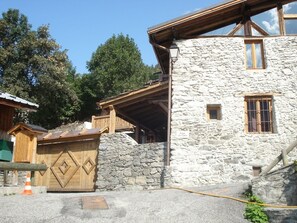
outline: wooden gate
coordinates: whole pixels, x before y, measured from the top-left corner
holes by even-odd
[[[78,140],[83,136],[81,135],[75,137],[71,137],[71,141],[65,139],[65,137],[60,137],[59,139],[63,138],[66,141],[57,143],[56,141],[42,140],[38,143],[36,159],[38,163],[47,165],[48,167],[46,171],[39,171],[35,172],[35,185],[42,186],[47,186],[48,191],[94,191],[95,187],[97,166],[97,154],[99,143],[99,134],[96,138],[86,139],[86,134],[82,140]]]

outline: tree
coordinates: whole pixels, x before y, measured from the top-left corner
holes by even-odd
[[[3,13],[0,22],[0,86],[2,90],[31,101],[33,101],[40,105],[38,111],[29,115],[30,121],[48,128],[52,128],[72,120],[79,107],[79,101],[73,88],[67,80],[73,71],[72,66],[66,54],[66,51],[62,51],[60,46],[50,37],[48,26],[41,26],[35,32],[31,27],[26,16],[20,14],[18,10],[9,9],[6,13]]]
[[[81,117],[85,117],[96,113],[96,102],[108,97],[116,95],[131,90],[136,89],[144,85],[150,78],[154,70],[156,70],[155,67],[146,66],[142,61],[140,52],[133,39],[128,36],[124,36],[123,34],[114,35],[103,44],[98,47],[87,64],[90,74],[84,75],[81,79],[81,101],[83,101]]]

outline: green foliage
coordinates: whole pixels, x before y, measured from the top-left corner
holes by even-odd
[[[263,203],[257,196],[253,195],[249,192],[247,193],[248,197],[248,201],[250,202],[254,202],[255,203],[247,204],[244,215],[246,219],[254,223],[268,223],[269,221],[268,217],[264,212],[264,210],[262,206],[258,205]]]
[[[52,128],[73,120],[75,114],[79,108],[79,102],[70,80],[73,73],[73,69],[65,52],[61,50],[59,45],[50,37],[48,26],[41,26],[36,31],[32,30],[31,26],[28,22],[27,17],[21,14],[16,10],[11,9],[3,13],[0,22],[0,89],[22,98],[32,101],[40,105],[38,112],[27,115],[18,115],[18,117],[26,117],[30,122],[41,125],[47,128]]]
[[[77,92],[82,103],[82,107],[80,117],[81,120],[96,113],[96,102],[108,97],[117,95],[124,92],[142,87],[152,76],[152,74],[158,70],[158,68],[151,66],[146,66],[142,61],[140,52],[133,39],[128,36],[121,35],[114,35],[103,44],[98,47],[87,64],[90,74],[83,75],[79,80],[77,80],[79,88]]]

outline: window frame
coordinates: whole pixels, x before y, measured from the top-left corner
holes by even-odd
[[[221,105],[217,104],[208,104],[207,107],[207,117],[208,121],[221,120],[222,116],[221,111]],[[216,110],[217,114],[217,118],[213,119],[212,117],[211,119],[210,112],[212,110]]]
[[[264,54],[264,48],[263,39],[246,39],[248,40],[244,40],[245,50],[245,66],[247,70],[261,70],[266,69],[266,66]],[[257,57],[256,48],[256,44],[259,44],[261,49],[261,53],[262,67],[257,67]],[[251,57],[252,67],[248,67],[248,63],[247,46],[249,43],[251,46]]]
[[[245,96],[244,98],[244,102],[245,122],[245,131],[246,133],[257,134],[274,133],[274,129],[273,112],[274,114],[273,105],[273,98],[270,94],[269,96],[265,95],[261,96],[262,95],[258,95],[256,96]],[[250,131],[249,128],[249,121],[248,106],[248,102],[251,100],[256,102],[256,127],[256,131]],[[269,130],[267,131],[263,131],[262,128],[262,124],[266,121],[263,121],[261,115],[261,111],[266,111],[262,109],[261,108],[260,102],[262,101],[268,101],[269,122]]]

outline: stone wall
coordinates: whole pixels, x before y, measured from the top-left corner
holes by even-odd
[[[176,42],[180,50],[179,59],[173,64],[172,77],[172,116],[171,155],[172,185],[177,186],[195,186],[207,184],[227,183],[252,179],[252,165],[267,165],[285,148],[294,140],[296,140],[297,126],[297,37],[283,36],[285,37],[268,37],[263,39],[266,69],[260,70],[245,70],[245,54],[244,37],[222,37],[200,38],[188,40],[181,40]],[[253,134],[245,132],[244,96],[257,93],[261,94],[266,93],[273,96],[274,132],[265,134]],[[206,115],[207,105],[215,104],[221,106],[221,120],[208,120]]]
[[[261,198],[264,202],[264,203],[280,205],[297,206],[297,196],[296,198],[297,190],[297,178],[296,167],[294,164],[286,167],[281,168],[266,175],[256,178],[252,180],[252,193]],[[273,223],[284,222],[297,222],[297,209],[281,208],[266,208],[264,209],[269,218],[269,222]]]
[[[275,204],[279,204],[293,206],[297,206],[297,174],[295,169],[296,167],[294,164],[289,166],[270,173],[264,176],[256,178],[252,181],[252,189],[253,193],[262,199],[266,203]]]
[[[139,144],[133,139],[124,133],[117,133],[115,134],[103,134],[100,139],[98,158],[98,176],[96,184],[98,190],[121,190],[144,189],[161,188],[164,183],[164,167],[166,143],[161,143]]]

